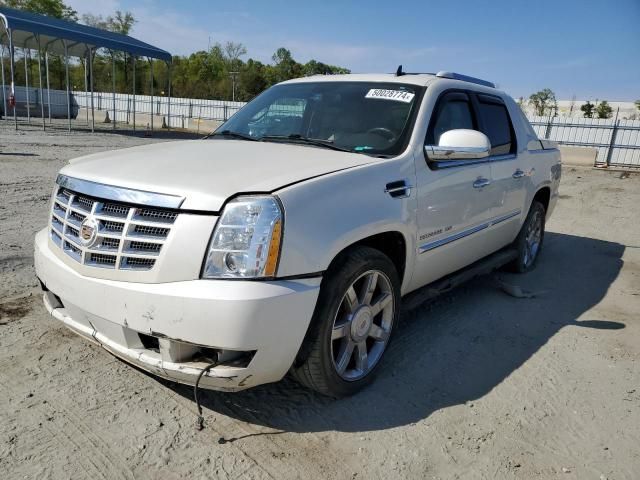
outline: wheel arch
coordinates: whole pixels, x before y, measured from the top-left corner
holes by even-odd
[[[326,304],[320,301],[325,290],[332,288],[333,282],[328,281],[339,266],[350,258],[350,252],[357,252],[359,247],[366,247],[377,251],[388,257],[396,269],[401,268],[406,271],[406,242],[405,237],[400,231],[387,231],[362,238],[346,246],[333,257],[323,277],[320,289],[320,295],[303,341],[300,346],[298,352],[290,370],[294,377],[299,378],[295,371],[307,360],[311,352],[312,339],[316,338],[319,334],[323,318],[318,316],[318,311]],[[403,279],[398,270],[399,287],[398,298],[401,297],[401,286]]]
[[[548,186],[543,186],[537,190],[532,200],[531,204],[537,201],[541,203],[544,207],[546,213],[549,209],[549,207],[551,196],[551,188]]]
[[[366,246],[378,250],[389,258],[395,266],[401,284],[404,284],[405,276],[407,273],[406,264],[408,256],[407,248],[408,242],[403,233],[396,230],[392,230],[371,235],[360,239],[351,243],[343,248],[333,256],[328,268],[329,268],[338,261],[350,250],[359,246]]]

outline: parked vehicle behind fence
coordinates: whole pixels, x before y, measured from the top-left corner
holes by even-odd
[[[77,118],[79,110],[79,105],[73,93],[69,92],[69,111],[68,111],[66,93],[59,90],[52,90],[42,89],[42,96],[39,88],[28,88],[16,86],[14,92],[16,111],[17,117],[25,117],[42,118],[43,110],[45,118],[56,118],[54,119],[67,118],[69,112],[72,119]],[[11,91],[11,87],[7,85],[5,88],[5,98],[0,88],[0,116],[13,116],[13,109],[10,103]],[[4,101],[6,97],[7,105],[7,115],[4,111]]]
[[[48,226],[36,235],[35,263],[48,311],[68,327],[126,361],[161,377],[218,390],[235,391],[282,379],[288,372],[309,388],[336,397],[353,394],[373,380],[395,330],[404,296],[493,257],[517,273],[533,269],[543,244],[545,223],[556,203],[561,172],[559,151],[551,143],[539,140],[514,100],[488,82],[453,73],[405,74],[399,69],[398,74],[315,76],[279,83],[254,99],[205,140],[159,143],[76,158],[61,170],[54,187]]]

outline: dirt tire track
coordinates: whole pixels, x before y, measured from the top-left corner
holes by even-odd
[[[77,452],[74,458],[92,472],[87,478],[96,478],[124,480],[133,480],[135,477],[133,473],[127,466],[123,458],[112,450],[109,445],[93,432],[90,423],[92,418],[75,411],[70,403],[58,401],[57,396],[47,396],[47,403],[35,400],[28,405],[31,415],[41,419],[40,423],[49,433],[53,438],[73,447],[73,451]],[[0,379],[0,384],[6,392],[23,395],[28,389],[24,383],[16,381],[8,383],[5,376],[5,381]],[[16,379],[21,378],[20,375],[14,375],[8,378]],[[0,364],[0,369],[5,369],[5,366]],[[86,420],[81,419],[84,415]]]

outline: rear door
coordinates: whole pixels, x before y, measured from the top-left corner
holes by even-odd
[[[477,93],[472,96],[477,115],[480,130],[489,138],[491,144],[490,161],[494,204],[492,208],[492,224],[489,234],[496,250],[514,240],[519,230],[521,214],[523,214],[526,191],[526,183],[528,175],[523,157],[518,155],[517,141],[513,124],[508,109],[503,100],[499,96]]]
[[[486,226],[491,217],[493,207],[490,163],[488,159],[478,160],[431,162],[427,160],[424,153],[416,158],[416,175],[418,199],[417,232],[418,254],[411,287],[417,288],[461,268],[490,253],[492,246],[486,242]],[[441,133],[455,129],[478,129],[478,123],[473,110],[470,95],[463,91],[450,91],[442,94],[436,103],[424,144],[437,144]]]

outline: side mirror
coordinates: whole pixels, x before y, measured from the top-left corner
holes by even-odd
[[[428,159],[433,161],[454,160],[469,160],[480,159],[488,157],[491,149],[491,145],[487,136],[481,132],[475,130],[463,129],[454,129],[441,134],[438,145],[425,145],[425,151]]]

